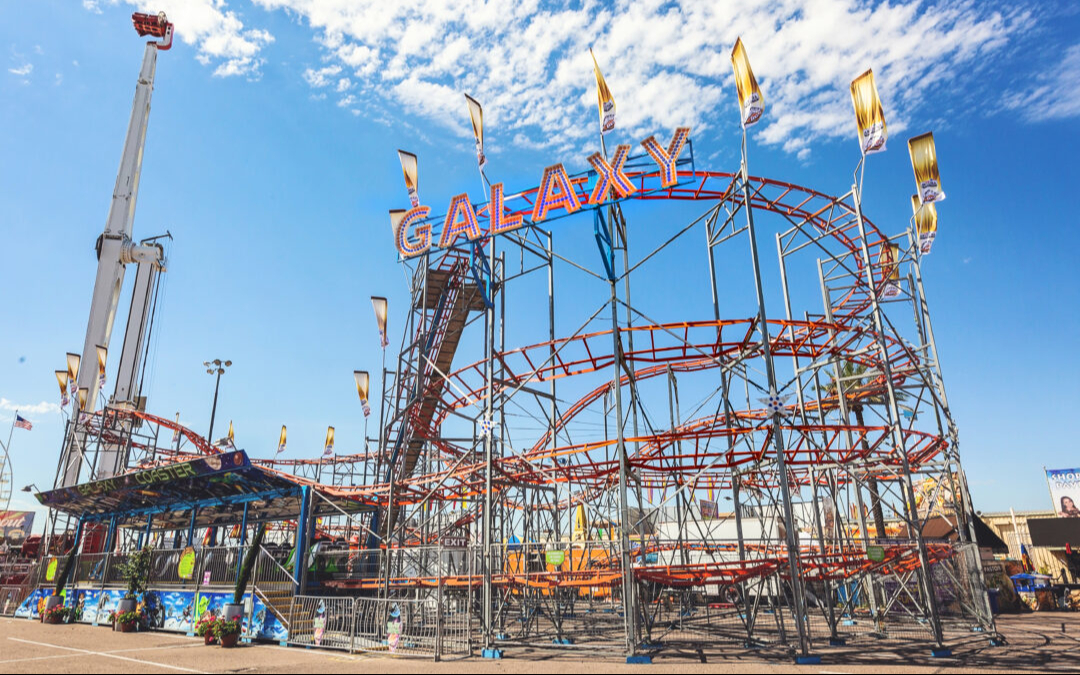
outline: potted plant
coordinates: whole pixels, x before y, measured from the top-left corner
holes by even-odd
[[[118,613],[136,613],[137,601],[139,595],[145,594],[150,562],[151,550],[148,546],[128,555],[126,560],[120,564],[120,572],[127,585],[126,593],[118,606]]]
[[[226,620],[242,620],[244,605],[244,596],[256,562],[266,530],[265,525],[261,525],[257,530],[246,552],[234,590],[233,602],[225,605],[223,615]]]
[[[128,611],[120,611],[112,614],[111,618],[114,626],[119,626],[121,632],[127,633],[136,631],[140,616],[138,612],[134,610]]]
[[[204,645],[211,645],[215,643],[217,638],[214,630],[218,619],[208,612],[204,612],[197,622],[194,628],[196,635],[204,637]]]
[[[218,619],[214,625],[213,632],[218,639],[222,647],[231,648],[236,646],[241,630],[241,624],[239,620]]]
[[[69,611],[67,607],[61,604],[47,609],[41,614],[41,619],[43,623],[50,624],[59,624],[65,622],[69,615]]]
[[[63,595],[65,587],[76,557],[76,549],[74,546],[66,557],[62,568],[56,574],[54,591],[52,595],[47,597],[44,610],[42,613],[43,622],[46,614],[64,605],[65,600]],[[49,621],[49,623],[58,623],[67,617],[67,612],[61,618],[54,621]]]

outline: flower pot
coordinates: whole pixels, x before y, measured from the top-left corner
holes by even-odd
[[[239,638],[239,633],[234,633],[232,634],[224,635],[220,636],[220,642],[222,647],[227,648],[232,648],[236,646]]]
[[[224,605],[223,618],[227,621],[238,620],[236,621],[242,620],[245,605],[241,604],[228,603]]]
[[[129,622],[124,622],[119,624],[120,632],[127,633],[136,631],[137,622],[131,621]]]
[[[216,644],[216,637],[208,633],[203,636],[204,638],[204,644],[208,646]]]

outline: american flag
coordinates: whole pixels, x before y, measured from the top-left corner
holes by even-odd
[[[28,431],[32,430],[32,423],[29,421],[16,414],[14,426]]]

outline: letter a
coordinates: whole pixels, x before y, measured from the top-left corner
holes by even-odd
[[[557,208],[565,208],[568,214],[579,210],[581,206],[562,163],[545,168],[532,215],[532,221],[536,223],[545,220],[549,212]]]
[[[452,244],[457,238],[460,233],[465,233],[470,241],[474,241],[482,236],[474,209],[469,201],[467,194],[460,194],[452,198],[445,219],[439,243],[439,248],[444,248]]]

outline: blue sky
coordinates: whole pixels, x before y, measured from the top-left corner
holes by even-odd
[[[846,83],[873,66],[890,126],[889,151],[870,159],[866,189],[867,214],[888,231],[899,231],[908,220],[912,177],[904,141],[928,129],[935,132],[945,190],[938,238],[924,271],[947,384],[977,509],[1044,509],[1050,504],[1040,467],[1080,466],[1075,437],[1078,317],[1076,156],[1080,150],[1080,21],[1073,3],[1015,4],[1002,11],[983,3],[792,0],[781,3],[533,3],[427,2],[408,4],[335,0],[171,0],[155,4],[89,1],[0,4],[0,209],[4,244],[0,249],[0,428],[6,430],[16,406],[36,425],[32,432],[14,431],[15,485],[50,485],[61,443],[54,370],[82,343],[95,266],[92,246],[104,224],[143,47],[127,20],[133,9],[165,9],[177,26],[176,46],[160,56],[135,227],[136,239],[172,231],[167,287],[151,356],[150,409],[206,433],[214,384],[200,363],[219,356],[236,362],[223,379],[218,420],[235,420],[239,444],[256,456],[271,456],[281,423],[289,424],[290,455],[316,457],[328,424],[336,425],[339,452],[360,449],[363,427],[350,372],[378,369],[379,349],[368,296],[389,296],[394,347],[399,342],[407,287],[392,245],[386,211],[407,204],[396,156],[399,146],[420,155],[420,195],[440,213],[451,195],[479,191],[462,93],[467,90],[484,104],[490,175],[512,191],[537,184],[542,168],[559,160],[578,171],[597,145],[595,97],[588,48],[592,44],[619,106],[618,141],[636,143],[653,132],[666,142],[675,126],[692,125],[696,165],[726,172],[737,169],[739,136],[728,51],[741,34],[769,105],[752,138],[752,172],[838,194],[847,191],[858,155]],[[659,304],[674,317],[709,318],[712,309],[682,297]],[[630,215],[658,225],[694,211],[677,205],[669,211],[643,207]],[[530,312],[515,307],[522,324],[532,326]],[[119,353],[122,315],[112,345]],[[18,494],[12,508],[31,506]]]

